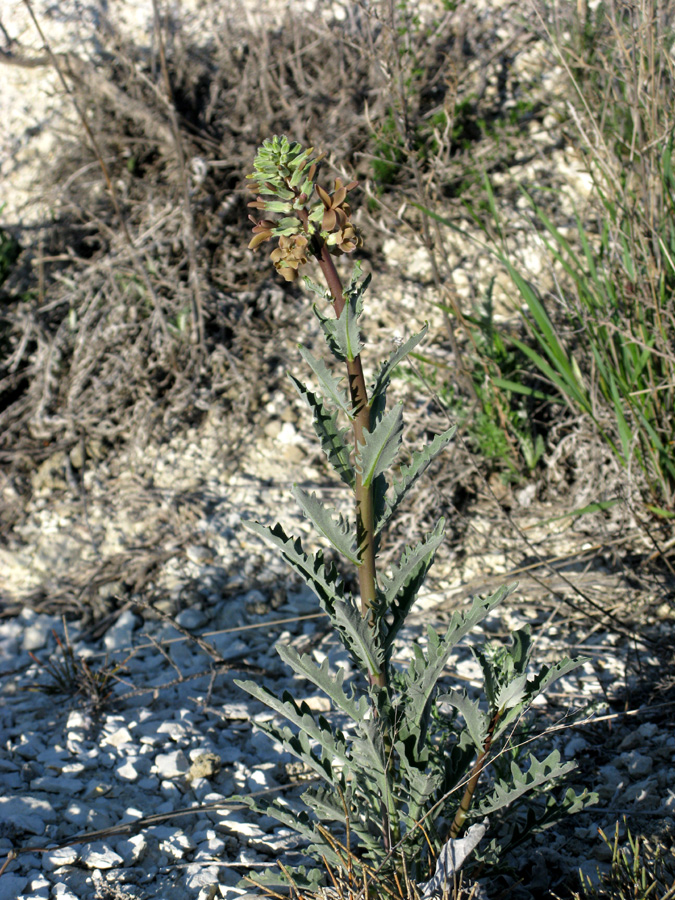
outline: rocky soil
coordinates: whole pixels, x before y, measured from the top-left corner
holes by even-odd
[[[290,833],[227,802],[237,792],[282,792],[292,802],[301,773],[290,756],[271,745],[254,723],[271,715],[236,687],[233,678],[251,673],[279,691],[286,686],[319,710],[327,710],[323,696],[308,695],[285,671],[272,646],[279,639],[336,664],[344,662],[311,597],[241,524],[248,517],[269,521],[278,516],[297,532],[306,528],[287,498],[291,480],[325,486],[322,470],[304,465],[314,457],[307,426],[271,398],[260,421],[262,434],[235,466],[225,453],[228,423],[215,412],[201,426],[163,445],[127,450],[116,459],[87,465],[76,493],[68,484],[73,461],[59,458],[37,470],[25,520],[1,550],[5,614],[0,627],[2,674],[0,766],[7,792],[0,802],[0,849],[22,851],[0,879],[0,898],[236,897],[240,876],[294,851]],[[524,896],[541,896],[580,867],[590,874],[607,867],[607,850],[596,829],[610,833],[624,814],[632,830],[667,836],[675,814],[675,732],[669,724],[670,703],[649,695],[646,674],[660,666],[658,643],[671,626],[655,623],[644,642],[575,615],[559,599],[562,576],[596,597],[607,596],[618,577],[592,563],[583,578],[579,535],[570,529],[543,546],[567,549],[568,564],[554,577],[538,566],[549,588],[541,597],[524,581],[516,602],[487,623],[489,638],[506,638],[515,628],[530,622],[537,636],[536,661],[550,661],[566,652],[590,657],[579,673],[565,678],[538,711],[534,731],[553,727],[539,742],[581,762],[572,783],[599,791],[599,803],[553,833],[545,833],[514,863]],[[406,640],[423,643],[426,622],[442,627],[451,610],[465,606],[467,593],[490,586],[491,577],[513,581],[511,559],[494,538],[500,530],[476,509],[468,518],[477,533],[492,528],[491,553],[468,531],[462,554],[451,544],[441,556],[432,583],[414,611]],[[70,699],[46,692],[51,679],[41,663],[63,659],[53,634],[65,635],[61,609],[68,609],[67,634],[76,656],[86,659],[91,670],[119,666],[102,693],[111,693],[99,712],[84,695]],[[477,666],[464,645],[448,669],[448,683],[480,689]],[[521,527],[546,517],[540,505],[518,512]],[[582,725],[568,727],[571,711],[585,711]]]

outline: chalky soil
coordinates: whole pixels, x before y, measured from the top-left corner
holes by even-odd
[[[80,641],[76,626],[68,627],[75,653],[89,657],[92,669],[102,663],[106,649],[111,659],[124,660],[136,648],[114,685],[108,704],[96,715],[76,700],[29,689],[48,682],[45,671],[29,659],[28,649],[41,659],[59,659],[50,629],[63,630],[59,619],[26,610],[0,625],[3,694],[0,703],[0,767],[4,790],[0,802],[0,855],[21,851],[0,879],[0,900],[87,900],[91,898],[234,899],[247,891],[239,882],[245,872],[274,865],[279,858],[296,863],[302,852],[290,831],[227,800],[234,794],[281,795],[292,805],[302,785],[294,760],[255,729],[255,723],[272,715],[232,684],[238,671],[216,663],[171,625],[126,610],[98,642]],[[597,833],[598,824],[611,831],[618,809],[670,817],[675,810],[674,735],[664,736],[655,723],[637,721],[623,730],[616,757],[599,770],[600,807],[576,818],[566,834],[549,835],[529,849],[523,869],[531,896],[544,887],[551,869],[580,866],[590,874],[607,865]],[[272,610],[263,592],[254,589],[208,605],[199,603],[176,616],[180,625],[203,635],[230,665],[258,666],[275,692],[287,688],[302,697],[302,686],[286,673],[271,645],[277,636],[334,664],[347,664],[334,640],[321,633],[314,600],[308,593],[288,591],[284,603]],[[598,692],[597,679],[590,666],[577,677],[562,680],[563,706],[577,706]],[[571,758],[593,750],[583,732],[562,731],[547,740]],[[463,684],[478,685],[476,666],[467,646],[462,646],[449,668]],[[522,616],[507,611],[487,624],[494,631],[522,626]],[[307,703],[327,714],[326,699],[309,695]],[[267,623],[265,627],[234,631],[230,629]]]

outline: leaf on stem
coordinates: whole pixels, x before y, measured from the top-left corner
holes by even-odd
[[[313,426],[329,462],[341,479],[353,491],[355,487],[355,474],[351,462],[349,450],[345,440],[345,436],[349,429],[340,429],[337,424],[337,412],[329,413],[320,397],[308,390],[306,386],[289,373],[289,377],[300,395],[305,399],[313,414]]]
[[[497,781],[491,794],[482,800],[476,812],[479,816],[490,815],[500,809],[513,803],[513,801],[537,787],[541,787],[561,778],[577,767],[575,762],[560,763],[560,751],[554,750],[544,760],[538,761],[533,755],[529,756],[530,764],[527,771],[522,771],[515,761],[511,761],[510,784],[503,780]]]
[[[305,553],[299,538],[293,539],[288,537],[278,523],[272,529],[255,521],[244,521],[244,527],[257,534],[269,543],[277,547],[288,564],[316,594],[322,609],[332,617],[335,603],[344,601],[346,595],[344,584],[333,564],[325,564],[322,551],[312,554]]]
[[[368,487],[376,476],[383,473],[389,469],[393,463],[399,448],[402,438],[403,427],[402,404],[397,404],[394,408],[384,415],[371,431],[364,431],[364,444],[357,444],[356,457],[356,467],[362,479],[363,486]]]
[[[331,543],[335,549],[354,565],[358,566],[360,561],[354,533],[341,515],[337,514],[336,510],[325,507],[314,493],[309,494],[297,485],[293,486],[292,493],[308,519],[313,523],[319,533]]]
[[[459,711],[465,721],[467,729],[476,750],[480,753],[484,750],[489,726],[489,718],[480,708],[478,700],[471,700],[465,691],[451,691],[437,696],[437,702],[446,702]]]
[[[428,330],[428,326],[426,323],[423,329],[398,347],[391,355],[387,361],[383,364],[377,376],[371,391],[371,403],[385,394],[390,382],[392,373],[395,368],[421,341],[425,336]]]
[[[476,598],[468,612],[464,614],[455,611],[444,637],[440,638],[433,628],[427,627],[429,641],[426,657],[420,650],[404,672],[406,685],[404,693],[406,700],[401,728],[401,737],[414,736],[419,747],[424,743],[428,726],[430,704],[434,690],[452,651],[459,641],[464,637],[492,611],[507,596],[515,590],[516,584],[509,587],[503,586],[487,598]]]
[[[387,624],[384,646],[389,651],[396,637],[416,599],[418,591],[424,582],[427,573],[432,564],[436,551],[444,539],[444,519],[440,519],[434,529],[417,546],[404,548],[399,564],[393,567],[390,576],[383,575],[381,579],[381,589],[378,593],[378,607],[376,611],[377,616],[391,615],[394,619]]]
[[[392,489],[392,497],[386,499],[384,511],[377,521],[375,530],[378,534],[389,520],[410,489],[432,461],[442,452],[452,439],[456,431],[455,425],[443,433],[434,437],[430,444],[422,450],[413,452],[411,463],[401,467],[397,478],[393,478]]]
[[[341,378],[336,378],[328,368],[324,361],[313,356],[310,351],[300,345],[299,350],[301,355],[313,371],[326,397],[330,399],[350,420],[354,418],[354,415],[346,393],[340,386]]]
[[[346,296],[346,301],[340,315],[334,322],[335,326],[334,337],[344,358],[351,361],[361,352],[362,346],[358,321],[360,315],[359,298],[354,296]]]
[[[336,599],[334,605],[334,611],[331,617],[341,636],[343,642],[364,673],[369,676],[375,676],[380,674],[384,658],[382,649],[378,644],[376,636],[366,617],[362,616],[360,612],[352,602]]]
[[[327,695],[341,712],[347,715],[353,722],[357,723],[365,719],[371,709],[367,698],[363,695],[356,700],[353,692],[349,696],[345,691],[343,685],[345,673],[343,668],[338,667],[333,677],[330,671],[328,662],[326,658],[319,667],[308,654],[300,654],[293,647],[279,643],[276,647],[277,652],[283,661],[297,674],[306,678]]]
[[[272,722],[255,722],[257,727],[284,745],[289,751],[312,767],[321,778],[332,784],[336,776],[334,769],[335,762],[342,766],[349,764],[349,755],[345,738],[337,728],[332,729],[324,717],[319,715],[316,721],[309,707],[303,700],[299,705],[288,691],[284,691],[281,700],[265,687],[254,682],[235,679],[236,684],[268,707],[281,715],[299,730],[299,734],[295,734],[286,726],[277,726]],[[312,741],[323,750],[323,756],[320,760],[308,741]]]

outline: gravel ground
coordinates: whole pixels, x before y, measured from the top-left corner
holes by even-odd
[[[295,529],[305,528],[287,500],[287,486],[273,483],[299,472],[299,462],[266,455],[264,441],[250,460],[249,471],[229,472],[218,431],[227,425],[213,417],[202,427],[133,458],[132,450],[118,459],[119,505],[97,505],[96,484],[102,485],[102,468],[89,470],[88,553],[109,553],[121,536],[148,531],[159,510],[174,506],[183,517],[184,543],[156,567],[141,591],[123,595],[142,605],[120,602],[124,572],[104,587],[109,616],[88,626],[71,614],[67,632],[76,655],[87,659],[92,670],[118,662],[122,667],[111,681],[109,703],[96,715],[80,701],[34,689],[49,682],[48,674],[29,654],[44,662],[61,658],[51,630],[65,638],[61,616],[15,603],[0,625],[2,672],[0,765],[7,793],[0,801],[0,850],[22,850],[0,879],[0,898],[183,897],[231,897],[243,891],[236,885],[248,868],[273,864],[282,852],[292,857],[293,838],[285,829],[226,802],[232,793],[267,791],[293,796],[299,774],[292,758],[255,730],[255,722],[272,715],[234,686],[233,679],[248,669],[276,690],[300,691],[276,656],[272,643],[281,639],[336,664],[344,663],[339,646],[325,630],[314,600],[240,524],[249,515],[268,521],[280,510]],[[537,711],[541,728],[565,720],[566,714],[599,702],[595,723],[552,731],[542,741],[583,764],[583,773],[571,783],[598,790],[601,801],[556,833],[544,833],[515,864],[526,896],[538,896],[579,867],[590,874],[607,865],[605,847],[596,834],[599,825],[611,834],[616,820],[625,813],[632,831],[648,822],[672,830],[675,811],[675,731],[659,709],[637,708],[634,715],[617,715],[618,684],[637,692],[639,679],[627,667],[626,640],[614,632],[558,626],[547,610],[525,605],[505,609],[486,623],[489,636],[505,636],[529,621],[538,637],[536,662],[551,660],[569,645],[592,660],[566,679]],[[84,552],[82,503],[71,493],[44,483],[36,492],[30,514],[13,545],[2,550],[7,594],[16,600],[21,586],[39,583],[48,567],[78,565]],[[405,639],[423,644],[423,623],[431,621],[441,628],[451,609],[466,603],[435,589],[421,596]],[[479,687],[477,667],[466,643],[448,667],[447,686]],[[145,506],[135,505],[122,476],[133,480]],[[304,697],[316,710],[328,710],[323,696]],[[645,646],[640,653],[644,667],[659,662]],[[300,451],[306,439],[297,432],[287,446]],[[165,616],[203,640],[189,640]],[[115,835],[96,836],[95,832],[121,826]],[[159,612],[147,608],[148,597]]]

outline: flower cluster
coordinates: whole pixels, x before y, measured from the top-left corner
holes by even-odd
[[[363,244],[357,228],[351,220],[351,208],[346,201],[348,192],[358,184],[355,180],[344,186],[340,178],[336,179],[333,193],[328,192],[315,183],[321,156],[313,157],[313,148],[303,149],[299,142],[291,142],[284,136],[275,136],[262,144],[254,161],[254,173],[248,176],[258,197],[248,206],[279,218],[264,218],[258,221],[253,216],[249,216],[254,226],[249,248],[254,249],[274,237],[278,238],[278,246],[270,255],[278,272],[288,281],[295,281],[300,267],[306,263],[308,252],[320,255],[322,243],[334,254],[350,253]],[[319,199],[318,203],[311,204],[310,200],[315,191]]]

